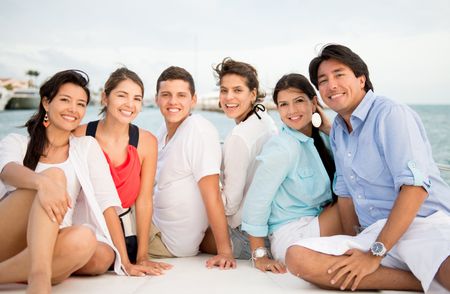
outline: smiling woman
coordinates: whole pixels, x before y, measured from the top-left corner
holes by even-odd
[[[95,140],[88,138],[75,138],[70,134],[79,124],[85,113],[90,95],[87,85],[89,80],[83,71],[67,70],[56,74],[43,84],[40,90],[41,100],[38,111],[26,123],[30,138],[15,134],[8,135],[0,143],[0,208],[2,240],[0,244],[0,283],[17,282],[28,282],[28,293],[50,293],[52,283],[58,283],[74,273],[91,275],[105,272],[114,260],[115,252],[102,212],[106,214],[115,214],[114,208],[120,204],[105,161]],[[116,258],[115,269],[118,274],[122,274],[120,258]]]
[[[277,133],[277,129],[273,120],[266,112],[264,106],[257,103],[263,100],[265,95],[260,91],[257,71],[251,64],[226,58],[214,68],[220,87],[219,104],[226,116],[234,121],[236,125],[227,136],[224,143],[221,174],[222,190],[222,196],[233,245],[233,253],[236,258],[250,260],[251,254],[248,237],[240,228],[242,208],[244,203],[244,198],[254,175],[256,165],[255,158],[259,153],[265,143],[273,134]],[[209,253],[214,253],[212,239],[208,233],[202,246],[202,250]],[[265,246],[264,241],[260,246]]]
[[[126,68],[119,68],[111,74],[105,85],[102,95],[102,102],[104,106],[101,111],[103,118],[81,126],[74,133],[79,136],[87,135],[96,138],[102,149],[110,168],[110,171],[123,207],[126,211],[119,216],[123,230],[119,228],[112,233],[112,237],[117,247],[126,270],[129,275],[140,276],[148,274],[155,275],[161,274],[163,270],[171,268],[169,264],[148,261],[147,252],[152,210],[153,186],[156,169],[157,144],[156,139],[150,132],[139,128],[131,123],[142,110],[144,87],[142,81],[136,73]]]

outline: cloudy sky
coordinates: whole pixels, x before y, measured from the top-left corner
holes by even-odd
[[[323,44],[332,42],[348,45],[367,62],[376,92],[407,103],[450,104],[450,95],[447,91],[450,84],[450,2],[446,0],[381,0],[377,1],[349,0],[276,1],[270,0],[204,0],[166,1],[58,0],[0,0],[0,77],[26,78],[24,73],[29,69],[36,69],[41,73],[38,83],[59,70],[70,68],[81,68],[90,74],[93,89],[100,88],[114,68],[124,65],[138,73],[145,82],[147,96],[154,95],[156,78],[169,65],[185,66],[194,76],[200,96],[215,90],[216,83],[211,67],[227,56],[251,63],[258,69],[262,86],[269,90],[283,74],[291,72],[307,73],[308,64]]]

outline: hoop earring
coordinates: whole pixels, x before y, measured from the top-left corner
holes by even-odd
[[[47,128],[50,124],[47,112],[46,113],[44,117],[43,122],[42,122],[45,128]]]
[[[322,121],[320,114],[316,112],[315,111],[312,115],[312,125],[317,128],[321,127]]]

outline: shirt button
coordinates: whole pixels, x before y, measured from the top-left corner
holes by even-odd
[[[352,155],[350,151],[347,155],[349,156],[347,157],[352,157],[350,156]]]
[[[360,200],[362,197],[362,195],[360,194],[357,196]]]
[[[369,207],[369,209],[371,212],[374,208],[375,207]]]
[[[352,175],[350,177],[351,180],[354,180],[355,177]]]

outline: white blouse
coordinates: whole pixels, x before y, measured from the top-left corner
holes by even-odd
[[[244,121],[235,126],[224,142],[221,178],[222,188],[222,198],[224,202],[225,211],[230,227],[235,228],[241,225],[243,201],[253,178],[256,168],[255,158],[261,151],[263,146],[272,135],[279,133],[273,120],[267,112],[257,112],[261,119],[259,119],[254,113]]]

